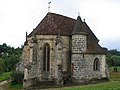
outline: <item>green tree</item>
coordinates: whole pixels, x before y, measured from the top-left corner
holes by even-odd
[[[1,58],[0,63],[0,71],[3,72],[1,71],[5,72],[10,71],[14,69],[15,69],[15,67],[16,63],[20,62],[18,61],[21,60],[22,48],[23,47],[19,48],[20,47],[16,48],[9,46],[8,47],[6,43],[5,43],[1,45],[0,46],[0,60]]]
[[[0,58],[0,74],[5,71],[5,67],[4,60]]]
[[[118,51],[115,49],[113,50],[109,50],[107,54],[107,62],[109,66],[120,66],[120,51]]]

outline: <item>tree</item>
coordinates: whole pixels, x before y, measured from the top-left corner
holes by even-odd
[[[0,74],[5,71],[5,67],[4,60],[0,58]]]
[[[120,51],[118,51],[115,49],[113,50],[109,50],[107,54],[107,62],[109,66],[120,66]]]
[[[7,72],[12,70],[15,69],[16,62],[17,64],[21,59],[22,52],[22,48],[23,47],[19,48],[20,47],[16,48],[9,46],[8,47],[6,43],[5,43],[2,45],[0,45],[0,71],[3,72]]]

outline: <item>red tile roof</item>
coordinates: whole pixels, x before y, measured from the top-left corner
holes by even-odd
[[[59,30],[60,35],[65,36],[71,36],[75,26],[76,20],[65,16],[53,13],[51,13],[49,12],[38,25],[28,36],[29,37],[31,37],[33,35],[57,35],[57,34]],[[87,37],[88,41],[87,39],[87,52],[85,53],[97,53],[101,54],[105,53],[99,44],[98,45],[99,40],[97,38],[86,23],[87,22],[82,22],[83,27],[85,32],[88,34]]]

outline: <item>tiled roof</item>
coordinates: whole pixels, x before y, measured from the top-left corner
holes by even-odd
[[[31,37],[33,35],[57,35],[59,30],[60,35],[65,36],[72,36],[70,35],[74,34],[75,28],[79,26],[77,25],[76,27],[75,24],[76,22],[77,24],[76,20],[65,16],[53,13],[51,13],[49,12],[38,25],[28,36],[29,37]],[[81,28],[85,30],[83,31],[87,33],[87,52],[85,53],[98,53],[100,54],[105,53],[100,45],[98,44],[99,40],[97,38],[86,23],[87,22],[82,22],[82,21],[81,19],[82,26],[79,27],[79,28],[83,27]],[[78,18],[79,20],[79,17]]]
[[[28,36],[29,37],[33,35],[33,33],[36,35],[56,35],[59,29],[60,36],[61,35],[65,35],[70,36],[73,30],[74,26],[76,20],[68,17],[66,17],[58,14],[50,13],[50,11],[38,25]]]
[[[84,27],[86,31],[88,39],[87,37],[87,53],[105,53],[102,48],[98,43],[99,41],[92,31],[88,26],[86,23],[87,22],[83,22]]]

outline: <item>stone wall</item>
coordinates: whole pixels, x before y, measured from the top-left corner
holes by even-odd
[[[83,55],[76,54],[72,54],[72,77],[74,81],[79,81],[85,78],[85,61],[83,57],[81,56]]]
[[[105,71],[106,69],[106,61],[105,61],[106,59],[104,54],[78,54],[80,55],[73,54],[72,57],[72,65],[75,65],[71,67],[73,67],[73,71],[72,69],[73,73],[73,77],[72,75],[73,79],[75,79],[77,82],[77,80],[81,82],[81,80],[86,81],[88,81],[92,79],[99,79],[106,78],[108,77],[105,72],[107,71]],[[98,58],[100,62],[99,70],[93,70],[94,62],[94,61],[97,57]]]
[[[27,77],[29,80],[27,81],[32,81],[33,78],[37,78],[39,81],[50,80],[54,79],[55,77],[56,60],[55,57],[56,53],[55,50],[56,44],[55,46],[56,40],[56,35],[37,35],[36,38],[37,42],[35,44],[33,41],[32,37],[30,38],[28,38],[28,45],[24,46],[23,55],[23,59],[25,62],[25,66],[26,66],[28,70],[27,69],[28,73]],[[62,65],[64,71],[66,71],[70,68],[68,66],[69,54],[69,41],[70,41],[68,36],[61,36],[62,38]],[[49,72],[43,71],[43,54],[44,44],[47,43],[48,43],[50,47],[50,70]]]
[[[87,46],[87,40],[86,35],[73,35],[72,38],[72,52],[75,53],[82,53],[86,52]]]
[[[92,78],[96,78],[100,79],[106,77],[105,72],[106,64],[106,60],[105,62],[106,58],[104,54],[87,54],[85,55],[86,65],[86,69],[87,75],[86,73],[86,78],[91,79]],[[93,68],[94,64],[93,66],[94,62],[94,61],[97,57],[98,58],[100,62],[98,63],[100,63],[99,70],[94,71]]]
[[[106,68],[106,58],[104,54],[85,54],[86,48],[87,50],[87,45],[86,41],[87,39],[85,35],[80,35],[82,36],[76,35],[75,34],[72,38],[72,56],[71,53],[71,41],[70,37],[66,36],[61,36],[62,44],[61,42],[62,49],[60,52],[61,53],[62,53],[61,57],[62,63],[62,70],[70,73],[70,69],[72,71],[72,75],[73,81],[78,82],[83,82],[88,81],[92,79],[99,79],[107,77]],[[25,83],[24,81],[24,85],[27,86],[32,85],[35,80],[40,81],[50,81],[55,79],[55,75],[56,73],[55,71],[57,66],[57,60],[56,56],[59,52],[60,51],[57,51],[56,40],[56,35],[37,35],[36,38],[37,42],[34,43],[32,37],[30,38],[28,38],[28,45],[26,45],[24,46],[22,58],[24,62],[25,70],[25,78],[27,79]],[[50,71],[43,71],[43,56],[44,44],[47,43],[48,43],[50,47]],[[100,62],[100,69],[95,71],[93,70],[93,66],[95,58],[98,58]],[[82,44],[84,45],[81,45]]]

